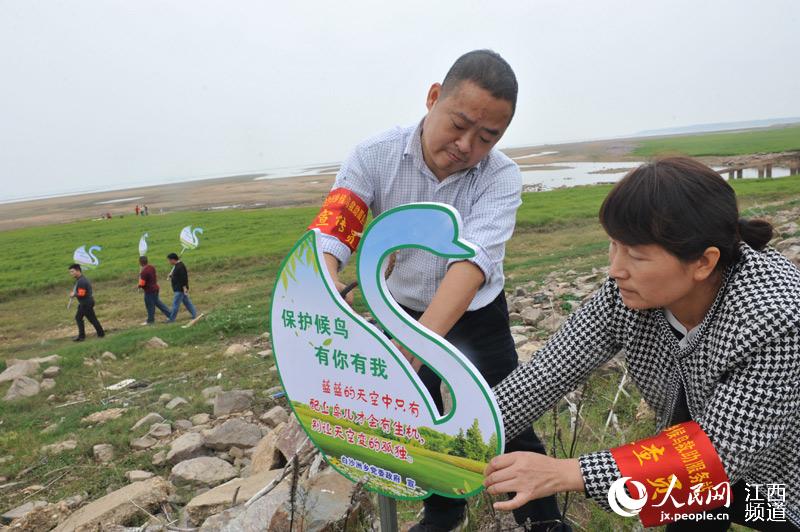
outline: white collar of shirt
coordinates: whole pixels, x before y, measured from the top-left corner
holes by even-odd
[[[410,156],[414,157],[426,175],[428,175],[434,179],[438,180],[425,163],[422,151],[421,139],[422,129],[424,119],[422,119],[410,136],[403,153],[404,157]],[[472,167],[450,175],[443,181],[451,181],[468,174],[473,171],[479,171],[486,159],[486,157]]]
[[[694,327],[690,330],[685,327],[668,309],[663,309],[665,316],[670,325],[683,335],[683,337],[679,342],[679,347],[684,348],[692,341],[699,331],[699,325]]]

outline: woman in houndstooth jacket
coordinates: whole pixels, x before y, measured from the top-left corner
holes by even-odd
[[[497,456],[486,469],[486,485],[490,493],[517,493],[511,501],[494,503],[497,509],[512,509],[526,501],[564,491],[583,491],[605,508],[627,516],[638,514],[646,526],[671,523],[666,530],[726,530],[732,521],[760,530],[797,530],[800,518],[800,269],[767,245],[773,233],[769,222],[740,219],[734,190],[717,172],[689,158],[665,158],[633,170],[611,190],[600,209],[600,220],[610,239],[610,277],[586,304],[576,311],[528,364],[521,366],[494,389],[502,413],[507,438],[523,430],[618,352],[623,351],[629,372],[647,403],[656,411],[657,436],[609,450],[600,450],[570,461],[526,452]],[[693,524],[698,512],[728,514]],[[755,500],[761,503],[759,512],[750,508]]]

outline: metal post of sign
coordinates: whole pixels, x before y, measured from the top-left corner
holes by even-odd
[[[381,527],[381,532],[398,532],[397,509],[397,504],[395,499],[382,495],[378,495],[380,521]]]

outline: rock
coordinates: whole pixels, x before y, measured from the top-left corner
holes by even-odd
[[[130,470],[125,473],[126,478],[131,482],[137,482],[149,479],[154,477],[154,473],[148,471],[138,470]]]
[[[337,530],[350,530],[357,524],[361,513],[370,507],[369,498],[365,493],[353,500],[355,484],[331,468],[314,477],[307,485],[299,485],[295,499],[303,502],[293,512],[288,504],[282,504],[276,511],[270,522],[270,530],[288,530],[292,521],[305,532],[319,532]]]
[[[46,445],[41,448],[41,451],[46,454],[57,454],[61,453],[65,451],[69,451],[73,450],[77,448],[77,440],[66,440],[64,441],[49,445]]]
[[[249,348],[242,344],[234,343],[229,346],[224,353],[223,356],[234,356],[243,354],[248,352]]]
[[[130,446],[135,450],[144,450],[150,448],[158,442],[154,438],[147,436],[142,436],[144,437],[137,438],[131,441]]]
[[[181,397],[175,397],[166,404],[165,408],[169,410],[173,410],[188,404],[187,400]]]
[[[126,412],[126,408],[111,408],[102,411],[96,412],[82,419],[81,422],[87,424],[102,424],[110,420],[116,419],[122,416]]]
[[[523,335],[517,334],[512,333],[512,337],[516,348],[522,345],[529,340],[528,339],[527,337]]]
[[[170,401],[173,397],[170,393],[164,393],[159,396],[158,401],[158,402],[162,403],[166,403]]]
[[[524,287],[522,286],[517,286],[515,290],[515,296],[520,297],[522,297],[526,295],[526,291]]]
[[[191,423],[195,426],[200,425],[204,425],[210,421],[210,415],[206,413],[200,413],[195,415],[190,418]]]
[[[245,421],[239,418],[234,418],[226,421],[221,425],[212,430],[210,434],[206,437],[205,445],[212,449],[220,451],[225,451],[234,446],[242,448],[247,448],[254,447],[262,438],[261,429],[256,425]]]
[[[102,463],[107,463],[112,461],[114,457],[114,450],[113,445],[109,444],[98,444],[93,446],[93,456],[95,461]]]
[[[250,470],[252,474],[257,474],[281,467],[287,462],[277,447],[277,442],[278,438],[287,425],[286,423],[281,423],[260,440],[252,452],[252,461]]]
[[[44,391],[49,390],[50,390],[56,386],[56,382],[54,379],[46,378],[45,377],[40,384],[40,389]]]
[[[172,429],[169,423],[155,423],[149,428],[148,435],[155,438],[164,438],[172,434]]]
[[[530,307],[525,307],[520,314],[523,320],[527,325],[535,325],[541,320],[543,316],[543,312],[540,308]]]
[[[15,379],[4,397],[4,401],[12,401],[26,397],[31,397],[37,395],[41,390],[39,383],[34,379],[26,376],[22,376]]]
[[[4,513],[0,518],[4,524],[8,524],[13,520],[22,518],[35,509],[47,506],[48,502],[39,500],[30,501]]]
[[[204,446],[205,440],[202,434],[195,432],[190,432],[182,435],[173,441],[169,451],[165,457],[166,461],[174,465],[180,462],[201,456],[205,454]]]
[[[206,399],[214,399],[218,393],[222,392],[223,390],[221,386],[213,386],[205,388],[201,391],[202,396]]]
[[[164,349],[168,347],[168,344],[158,337],[153,337],[145,343],[145,346],[152,349]]]
[[[288,414],[284,408],[280,406],[275,406],[261,416],[259,419],[272,429],[280,424],[288,421]]]
[[[112,361],[116,361],[117,359],[116,355],[110,351],[106,351],[101,354],[101,360]]]
[[[225,531],[232,532],[231,523],[243,513],[245,512],[245,508],[242,504],[211,516],[205,520],[199,530],[199,532],[216,532]],[[245,530],[240,526],[239,531]]]
[[[288,462],[296,453],[300,462],[305,463],[307,458],[314,452],[315,446],[310,443],[305,432],[299,424],[294,416],[292,416],[284,429],[281,430],[276,442],[276,446]]]
[[[161,466],[166,464],[166,452],[162,450],[154,454],[151,461],[152,465],[157,466]]]
[[[180,462],[172,468],[170,475],[170,481],[178,486],[201,487],[214,487],[237,476],[235,468],[225,461],[215,457],[210,457],[204,456]]]
[[[65,501],[54,504],[45,503],[40,506],[35,506],[29,511],[15,520],[7,530],[12,531],[39,531],[50,530],[61,522],[65,520],[67,516],[72,510]]]
[[[218,392],[214,400],[214,416],[217,417],[230,414],[236,412],[244,411],[250,408],[254,395],[252,390],[232,390],[225,392]]]
[[[36,362],[31,360],[21,360],[14,364],[10,364],[7,360],[7,368],[0,375],[0,383],[13,381],[21,377],[27,377],[36,374],[39,370],[40,365]]]
[[[260,358],[267,358],[273,355],[273,350],[271,349],[265,349],[267,350],[262,350],[257,353]]]
[[[54,532],[63,532],[81,530],[102,530],[111,526],[131,522],[134,518],[142,516],[140,508],[150,511],[155,511],[161,504],[168,501],[174,490],[170,483],[159,477],[154,477],[147,480],[130,484],[105,496],[100,498],[77,510],[56,528]]]
[[[31,361],[43,365],[57,364],[62,360],[62,356],[55,354],[47,356],[28,359]]]
[[[232,502],[235,494],[237,504],[243,503],[272,481],[279,475],[280,471],[268,471],[242,479],[233,479],[206,492],[193,498],[184,508],[191,524],[197,525],[210,516],[221,512],[233,506]]]
[[[539,327],[543,328],[549,332],[555,332],[559,329],[566,319],[565,317],[557,314],[552,314],[552,315],[544,319],[539,323]]]
[[[43,370],[42,376],[46,378],[52,378],[56,376],[60,373],[61,369],[59,366],[51,366]]]
[[[535,352],[539,350],[544,344],[540,342],[534,340],[528,342],[517,348],[517,351],[520,363],[525,363],[529,362]]]
[[[175,430],[184,431],[190,430],[194,426],[190,420],[182,419],[178,419],[174,423]]]
[[[229,509],[211,518],[207,519],[199,531],[204,532],[262,532],[266,530],[273,530],[278,531],[289,530],[289,528],[272,528],[270,524],[277,510],[289,502],[291,494],[288,482],[284,481],[271,491],[268,496],[261,497],[248,507],[240,506]],[[295,526],[296,530],[306,530],[299,526]]]
[[[137,429],[142,426],[152,426],[152,424],[161,422],[165,419],[159,414],[154,412],[152,412],[143,417],[132,426],[131,430],[133,431]]]

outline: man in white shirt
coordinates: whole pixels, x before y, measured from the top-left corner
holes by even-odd
[[[442,83],[434,83],[427,92],[427,115],[412,127],[392,129],[358,145],[340,168],[330,195],[311,227],[322,230],[322,246],[327,266],[340,292],[345,286],[337,276],[357,247],[368,209],[375,216],[396,206],[414,202],[442,202],[456,207],[463,220],[463,237],[478,248],[474,258],[448,260],[418,249],[400,249],[387,286],[398,303],[424,326],[449,340],[474,363],[491,387],[498,383],[517,366],[517,354],[510,333],[504,287],[503,261],[506,243],[513,233],[516,212],[521,202],[521,176],[517,164],[494,148],[514,116],[518,85],[512,69],[504,59],[490,50],[477,50],[461,56],[450,69]],[[463,519],[466,501],[434,495],[425,500],[425,514],[421,522],[411,528],[411,532],[436,532],[454,529]],[[518,521],[539,522],[529,530],[566,530],[553,497],[531,502],[514,513]],[[442,411],[439,377],[409,353],[404,352]],[[525,450],[544,453],[544,448],[531,429],[505,446],[507,451]]]

